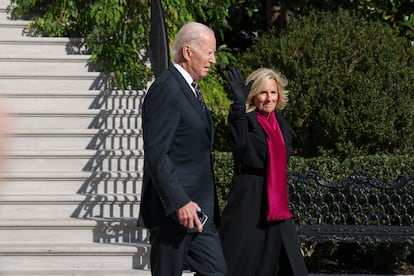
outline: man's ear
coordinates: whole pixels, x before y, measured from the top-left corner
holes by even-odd
[[[185,60],[189,60],[190,58],[191,52],[190,45],[187,44],[183,46],[182,51],[183,56]]]

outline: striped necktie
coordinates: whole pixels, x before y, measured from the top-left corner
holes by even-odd
[[[203,97],[201,93],[199,85],[194,81],[193,80],[192,84],[191,84],[194,89],[196,93],[196,97],[200,104],[204,112],[206,111],[206,105],[204,101]]]

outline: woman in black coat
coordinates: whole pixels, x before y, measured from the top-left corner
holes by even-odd
[[[231,69],[227,77],[234,94],[234,101],[229,113],[229,121],[233,146],[234,167],[235,171],[227,204],[222,215],[221,234],[224,252],[229,269],[229,276],[283,276],[292,275],[299,276],[308,275],[304,260],[301,254],[295,226],[288,205],[287,162],[291,152],[292,140],[295,134],[289,123],[277,114],[276,110],[284,109],[288,101],[287,80],[283,75],[266,68],[259,68],[248,77],[245,85],[240,73],[237,69]]]

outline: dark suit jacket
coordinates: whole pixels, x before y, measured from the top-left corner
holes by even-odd
[[[151,229],[178,230],[187,230],[178,223],[176,215],[176,210],[183,206],[191,200],[197,203],[209,217],[209,223],[218,218],[218,202],[215,189],[213,170],[213,145],[214,129],[209,111],[203,112],[191,88],[176,68],[171,64],[168,69],[161,74],[151,86],[145,97],[143,105],[143,117],[142,121],[145,159],[144,164],[144,176],[142,189],[139,220],[137,224]]]

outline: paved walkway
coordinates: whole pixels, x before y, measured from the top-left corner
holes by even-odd
[[[414,276],[414,275],[408,275],[390,274],[309,274],[309,276]],[[142,270],[137,274],[135,275],[140,276],[151,276],[151,275],[150,271],[146,271]],[[181,275],[184,276],[193,276],[193,273],[189,272],[185,272]]]
[[[151,272],[148,270],[140,270],[136,270],[118,271],[110,271],[106,270],[94,271],[89,270],[85,271],[52,271],[34,272],[26,270],[27,271],[14,271],[4,272],[0,271],[0,276],[58,276],[56,275],[63,276],[151,276]],[[309,274],[309,276],[414,276],[414,275],[408,275],[386,274]],[[193,273],[189,272],[184,272],[181,276],[193,276]]]

